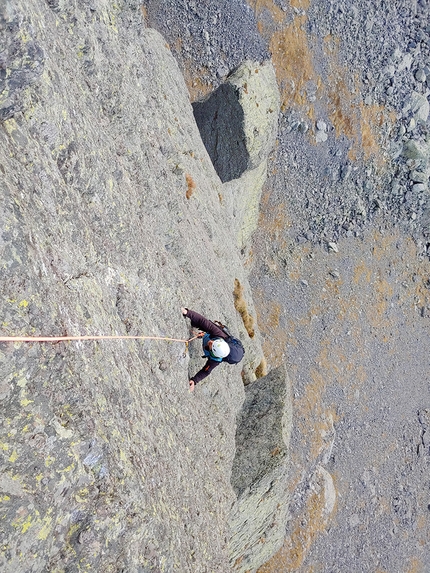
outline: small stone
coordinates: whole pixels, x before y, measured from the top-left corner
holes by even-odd
[[[411,107],[410,103],[406,103],[402,108],[402,110],[401,110],[404,117],[408,116],[409,112],[411,108]]]
[[[352,167],[350,164],[346,164],[348,165],[343,166],[341,170],[341,179],[345,181],[348,179],[352,171]]]
[[[225,66],[220,66],[217,70],[217,75],[219,79],[221,79],[227,76],[229,71],[227,67]]]
[[[411,53],[406,53],[403,57],[402,61],[399,63],[398,68],[398,72],[400,72],[406,69],[409,70],[413,62],[413,57]]]
[[[329,242],[328,245],[328,249],[333,252],[338,253],[339,251],[337,244],[334,242]]]
[[[360,519],[358,515],[357,514],[353,514],[349,519],[349,524],[351,528],[354,527],[358,526],[360,523]]]
[[[403,153],[406,158],[421,161],[427,161],[430,157],[430,145],[413,140],[410,140],[405,143]]]
[[[423,69],[421,68],[419,68],[415,73],[415,78],[418,82],[422,83],[426,81],[426,75]]]
[[[428,100],[426,96],[417,92],[413,92],[411,99],[411,108],[413,116],[417,123],[426,123],[430,113],[430,105]]]
[[[390,78],[394,77],[395,73],[395,66],[392,64],[388,65],[387,66],[385,69],[385,73],[388,78]]]
[[[410,177],[409,175],[410,180],[416,183],[427,183],[429,179],[429,173],[423,172],[416,170],[410,172]]]
[[[301,279],[301,281],[300,281],[302,285],[308,287],[309,285],[308,281],[304,280],[306,279]]]
[[[316,135],[316,143],[321,143],[327,141],[328,137],[328,135],[325,131],[317,130]]]
[[[397,194],[398,194],[401,188],[399,181],[393,180],[391,184],[391,192],[396,195]]]
[[[336,270],[330,270],[329,273],[333,278],[338,279],[340,278],[340,273]]]
[[[417,183],[412,186],[412,192],[416,193],[425,191],[427,188],[427,186],[425,184],[421,183]]]
[[[326,130],[327,132],[327,124],[322,120],[318,120],[316,124],[317,130],[325,132]]]

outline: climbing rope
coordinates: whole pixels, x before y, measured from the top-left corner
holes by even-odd
[[[44,342],[55,343],[65,341],[80,341],[103,340],[153,340],[177,342],[181,342],[187,345],[192,341],[203,336],[205,334],[201,332],[190,339],[183,339],[166,337],[148,336],[116,335],[92,335],[70,336],[49,337],[43,336],[0,336],[0,342]]]

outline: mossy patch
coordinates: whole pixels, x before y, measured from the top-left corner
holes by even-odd
[[[233,293],[234,299],[234,305],[237,311],[242,318],[243,323],[246,330],[250,338],[253,338],[255,335],[254,323],[254,319],[248,311],[247,305],[246,301],[244,297],[244,289],[239,280],[235,279],[234,289]]]

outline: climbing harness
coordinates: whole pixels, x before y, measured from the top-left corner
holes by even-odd
[[[49,337],[45,336],[0,336],[0,342],[42,342],[55,343],[65,341],[74,341],[119,340],[154,340],[176,342],[181,342],[186,344],[186,347],[192,341],[203,336],[205,334],[201,332],[189,339],[182,339],[166,337],[148,336],[118,335],[92,335],[70,336]]]

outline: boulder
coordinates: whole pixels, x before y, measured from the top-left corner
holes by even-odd
[[[430,105],[426,95],[417,92],[413,92],[411,99],[411,110],[413,114],[413,117],[417,123],[421,123],[425,124],[429,116],[430,109]]]
[[[283,543],[288,510],[287,473],[289,456],[288,452],[292,421],[291,386],[285,367],[281,366],[246,387],[244,404],[237,420],[236,441],[236,452],[233,464],[231,482],[237,498],[232,508],[230,519],[231,538],[230,543],[230,555],[232,566],[237,572],[254,571],[268,560],[280,547]]]
[[[250,238],[257,225],[259,203],[263,186],[266,180],[268,156],[273,148],[277,133],[278,118],[280,107],[280,97],[272,62],[259,63],[248,61],[243,64],[212,94],[205,101],[193,103],[194,114],[202,139],[220,179],[223,183],[223,199],[233,215],[233,228],[236,234],[237,246],[242,250],[249,245]]]
[[[280,106],[280,98],[273,66],[270,61],[263,64],[248,61],[243,64],[214,92],[206,100],[193,103],[194,114],[203,141],[221,181],[226,182],[240,177],[245,171],[255,169],[265,160],[273,147],[277,132],[277,123]]]
[[[423,166],[427,165],[430,159],[430,143],[421,142],[414,140],[408,140],[405,144],[403,149],[403,153],[406,158],[414,160],[420,162]]]

